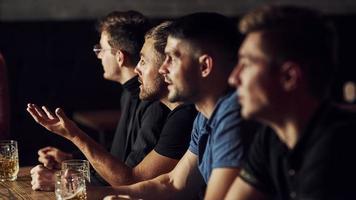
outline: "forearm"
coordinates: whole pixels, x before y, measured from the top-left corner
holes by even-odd
[[[146,181],[127,186],[123,186],[115,188],[115,193],[117,194],[128,195],[131,197],[136,198],[141,198],[146,200],[155,199],[181,199],[179,193],[180,195],[180,191],[176,188],[174,187],[174,183],[172,179],[170,178],[169,174],[164,174],[160,176],[151,180]]]
[[[197,167],[197,157],[193,154],[188,151],[187,152],[172,171],[169,173],[161,175],[153,179],[128,186],[120,187],[117,188],[117,194],[125,194],[136,198],[151,199],[195,199],[203,184],[203,180]]]
[[[210,176],[206,191],[204,200],[208,200],[223,199],[227,193],[230,187],[238,175],[239,172],[239,168],[215,168],[217,169],[213,169],[211,176]]]
[[[106,180],[110,185],[115,186],[119,186],[125,184],[130,184],[134,182],[133,180],[132,169],[128,167],[124,163],[117,159],[108,152],[104,148],[83,132],[79,130],[75,137],[71,140],[82,152],[89,161],[93,167],[100,176]]]

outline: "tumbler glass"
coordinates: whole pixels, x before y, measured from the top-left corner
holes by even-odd
[[[13,140],[1,140],[0,143],[0,181],[12,181],[16,180],[19,169],[18,150],[17,142]]]
[[[87,199],[86,186],[86,182],[85,177],[83,177],[82,173],[69,172],[68,170],[61,170],[55,173],[55,192],[56,200],[85,200]]]
[[[62,171],[68,170],[68,172],[78,172],[82,173],[82,174],[87,181],[90,182],[90,166],[89,161],[85,160],[76,159],[72,159],[70,160],[66,160],[62,162],[61,167]]]

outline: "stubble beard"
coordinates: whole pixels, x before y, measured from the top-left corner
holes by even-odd
[[[164,85],[164,81],[162,78],[158,77],[154,80],[154,82],[151,87],[147,87],[142,84],[142,85],[139,96],[141,100],[146,100],[151,101],[158,100],[161,98],[161,94],[163,89],[162,89]]]

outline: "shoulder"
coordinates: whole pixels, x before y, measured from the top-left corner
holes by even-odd
[[[220,99],[217,104],[214,111],[215,112],[214,115],[218,116],[222,116],[234,114],[239,115],[240,113],[240,106],[237,100],[237,97],[235,91],[234,93],[230,93],[221,98]]]
[[[183,104],[178,106],[173,110],[171,111],[167,119],[167,122],[171,120],[178,119],[186,120],[190,120],[195,118],[197,114],[197,110],[196,110],[194,105],[192,104]]]
[[[240,106],[237,100],[237,96],[236,92],[231,92],[219,99],[216,109],[217,108],[221,113],[221,111],[226,110],[239,110],[240,108]]]
[[[237,103],[236,93],[230,93],[220,99],[217,104],[210,120],[212,125],[215,126],[225,126],[227,122],[228,123],[232,125],[234,124],[234,125],[241,122],[242,118],[240,114],[240,106],[238,102]]]
[[[184,104],[177,107],[169,113],[169,114],[165,123],[164,127],[164,131],[173,132],[180,132],[184,130],[190,130],[186,133],[190,134],[192,127],[192,125],[196,116],[197,112],[194,106],[192,105],[184,105]]]

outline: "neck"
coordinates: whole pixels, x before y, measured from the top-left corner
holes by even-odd
[[[293,149],[297,143],[301,135],[310,121],[313,116],[320,105],[319,101],[313,98],[310,98],[303,101],[297,101],[299,102],[294,101],[294,104],[291,104],[285,107],[284,112],[278,113],[274,113],[274,116],[278,116],[273,120],[267,122],[276,132],[281,141],[285,143],[289,149]],[[303,105],[302,110],[300,107],[295,105]]]
[[[136,76],[136,73],[134,71],[134,67],[132,66],[125,67],[127,66],[124,67],[123,66],[119,76],[117,78],[117,82],[120,82],[118,83],[123,84],[131,79]]]
[[[170,102],[167,97],[165,97],[161,99],[160,98],[160,102],[164,104],[166,106],[172,111],[173,110],[178,106],[182,104],[182,102]]]
[[[204,87],[207,89],[198,93],[202,94],[194,103],[195,105],[197,110],[205,117],[208,119],[210,118],[215,108],[216,104],[221,97],[225,95],[227,87],[227,85],[219,87],[216,87],[219,88],[220,89],[214,89],[215,87]]]
[[[197,97],[193,102],[195,104],[196,108],[205,118],[209,119],[214,111],[217,102],[222,96],[226,95],[226,93],[229,87],[226,80],[227,80],[228,76],[229,75],[218,73],[215,70],[215,74],[206,79],[204,83],[203,82],[203,87],[200,87],[199,95]]]

